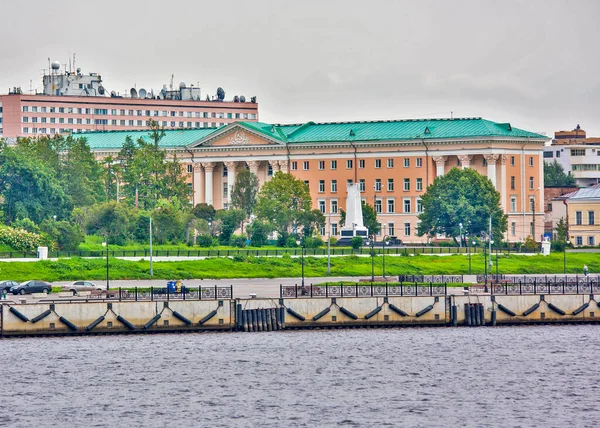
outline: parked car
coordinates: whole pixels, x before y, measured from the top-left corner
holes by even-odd
[[[62,291],[69,291],[76,295],[78,291],[83,291],[106,290],[106,286],[97,285],[89,281],[76,281],[69,284],[62,286]]]
[[[10,292],[13,294],[22,294],[20,295],[35,293],[39,292],[48,294],[52,289],[52,285],[46,282],[37,280],[31,280],[22,283],[18,285],[11,287]]]
[[[3,294],[6,289],[7,294],[11,288],[15,286],[18,286],[19,284],[17,281],[7,280],[0,282],[0,294]]]

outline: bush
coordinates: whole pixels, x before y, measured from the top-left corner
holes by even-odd
[[[334,237],[330,237],[329,242],[330,240],[330,245],[333,246],[337,245],[338,239]]]
[[[213,246],[213,239],[211,236],[207,235],[199,235],[196,239],[196,243],[201,247],[209,247]]]
[[[255,221],[247,226],[247,230],[251,238],[251,245],[256,247],[260,247],[268,243],[268,237],[269,229],[266,223],[259,221]]]
[[[297,242],[296,241],[296,237],[292,236],[288,236],[286,240],[285,241],[285,247],[288,248],[294,248],[298,246]]]
[[[359,236],[356,236],[351,239],[350,243],[353,249],[357,249],[361,247],[363,244],[363,238]]]
[[[538,247],[538,245],[533,238],[529,235],[526,239],[524,244],[524,248],[530,250],[536,250]]]
[[[305,248],[318,248],[324,245],[324,244],[323,240],[319,237],[307,237],[305,238],[304,239],[304,244]]]
[[[17,251],[36,251],[38,246],[48,246],[52,250],[54,246],[49,238],[40,234],[32,233],[22,229],[16,229],[9,227],[2,226],[0,229],[0,244],[5,244]]]
[[[235,234],[230,236],[229,245],[240,248],[244,248],[246,246],[248,238],[245,234],[235,235],[237,234]]]
[[[40,226],[44,233],[45,233],[56,243],[56,247],[58,250],[71,251],[76,251],[79,245],[85,241],[85,236],[81,228],[78,224],[71,223],[63,220],[61,221],[56,221],[46,220]]]

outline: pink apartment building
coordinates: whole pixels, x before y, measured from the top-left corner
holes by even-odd
[[[113,91],[109,95],[102,85],[101,77],[95,73],[84,75],[79,68],[74,72],[60,70],[60,65],[56,62],[51,64],[51,73],[44,76],[44,89],[42,93],[32,94],[23,94],[20,88],[14,88],[5,95],[0,95],[0,137],[10,141],[18,137],[48,135],[63,133],[82,133],[94,131],[137,130],[147,129],[147,122],[151,119],[168,129],[199,128],[215,127],[238,121],[258,121],[258,105],[254,96],[247,102],[244,96],[236,96],[230,101],[224,100],[225,94],[221,87],[217,91],[217,96],[201,99],[200,87],[187,86],[182,82],[177,89],[167,89],[165,84],[160,92],[156,92],[132,88],[127,96],[119,96]]]

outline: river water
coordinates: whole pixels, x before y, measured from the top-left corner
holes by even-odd
[[[7,339],[0,341],[0,358],[3,368],[0,377],[0,426],[15,427],[256,427],[413,426],[417,427],[458,426],[504,427],[600,427],[600,379],[598,372],[600,325],[560,326],[324,330],[263,333],[209,333]]]

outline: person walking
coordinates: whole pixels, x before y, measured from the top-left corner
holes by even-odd
[[[588,269],[587,265],[584,265],[583,269],[584,275],[585,276],[587,277],[588,273]]]

